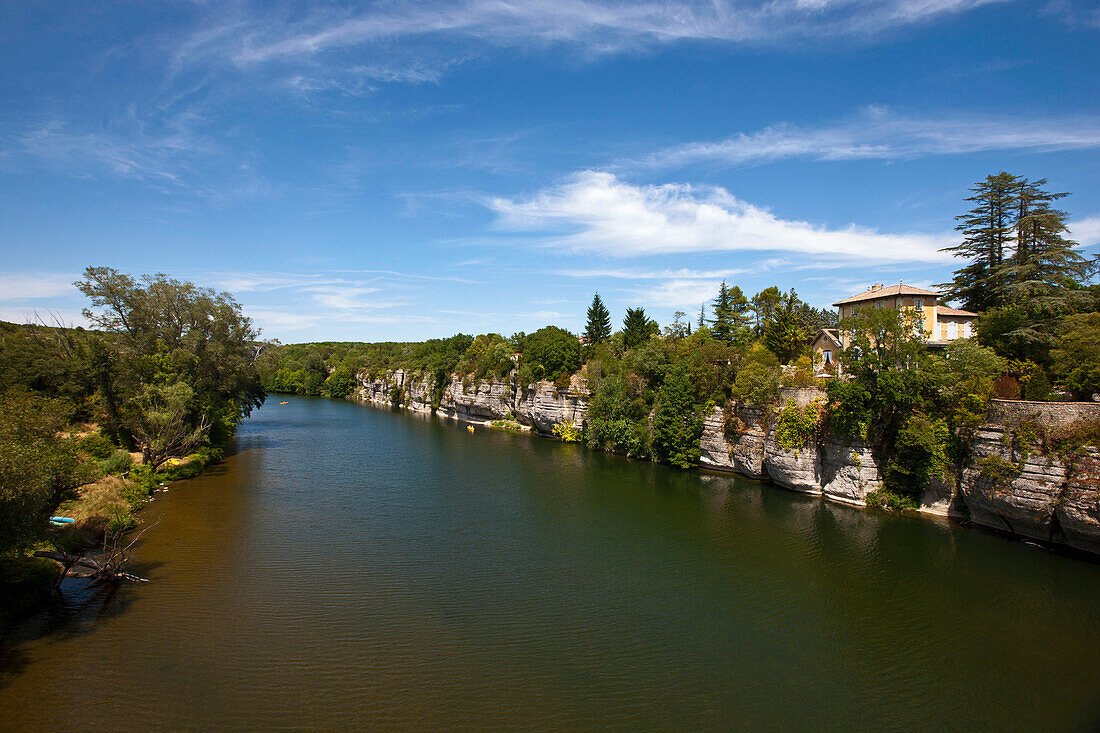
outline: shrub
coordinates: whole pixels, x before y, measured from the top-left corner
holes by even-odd
[[[683,366],[678,365],[670,371],[659,393],[653,421],[653,452],[656,457],[680,468],[691,468],[697,465],[700,455],[699,442],[703,426],[699,406],[694,404],[695,390]]]
[[[775,430],[775,438],[778,445],[785,450],[795,450],[806,445],[819,429],[821,420],[821,405],[816,401],[802,407],[797,406],[792,399],[788,401],[780,413]]]
[[[865,495],[865,502],[868,507],[878,508],[896,511],[902,511],[908,509],[918,509],[916,501],[911,497],[906,495],[893,492],[884,488],[869,492]]]
[[[122,450],[117,450],[105,459],[100,461],[98,465],[101,471],[106,475],[114,475],[121,476],[126,474],[131,468],[133,464],[133,459],[129,452]]]
[[[920,413],[912,414],[898,434],[893,452],[885,472],[885,483],[892,492],[914,498],[919,497],[934,477],[943,476],[948,464],[947,449],[949,431],[945,422]]]
[[[1019,382],[1015,377],[1006,374],[1001,376],[994,380],[993,385],[994,393],[997,398],[1012,400],[1020,399],[1021,393]]]
[[[552,430],[553,434],[563,441],[571,443],[580,442],[583,436],[581,430],[571,423],[562,422],[555,425]]]
[[[92,433],[79,439],[79,449],[82,450],[95,460],[100,461],[109,457],[113,454],[117,447],[102,433]]]
[[[759,362],[751,362],[739,371],[730,392],[733,397],[751,406],[763,408],[770,407],[778,402],[780,382],[778,368],[769,367]]]
[[[998,455],[992,455],[978,459],[979,475],[982,481],[992,488],[999,491],[1005,491],[1011,488],[1011,483],[1020,474],[1020,467],[1008,460]]]

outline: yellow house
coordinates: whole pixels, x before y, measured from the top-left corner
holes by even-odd
[[[841,319],[855,315],[858,309],[873,307],[916,310],[922,315],[922,329],[930,347],[942,347],[959,338],[968,338],[975,334],[974,327],[978,314],[940,304],[940,294],[900,283],[892,286],[874,285],[867,291],[849,297],[832,304],[838,308]],[[841,330],[839,340],[844,349],[849,345],[850,337]]]

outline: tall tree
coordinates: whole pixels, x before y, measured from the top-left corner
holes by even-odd
[[[100,384],[111,387],[104,400],[118,402],[119,423],[136,439],[151,449],[145,456],[152,462],[163,437],[152,433],[174,431],[178,426],[167,420],[147,419],[154,402],[167,404],[164,399],[150,401],[151,389],[184,383],[188,388],[172,392],[172,411],[180,409],[188,426],[219,442],[229,437],[237,422],[263,403],[266,394],[254,365],[258,333],[232,296],[161,275],[145,276],[139,280],[110,268],[89,267],[75,286],[91,299],[92,308],[83,311],[91,322],[114,337],[102,338],[111,358],[114,375]]]
[[[1008,303],[1007,274],[1002,267],[1016,237],[1016,224],[1022,186],[1027,182],[1017,176],[1002,171],[991,175],[971,188],[972,195],[964,200],[974,205],[972,209],[956,218],[958,222],[956,229],[963,235],[960,244],[941,250],[970,261],[957,271],[951,282],[942,284],[945,300],[961,300],[965,309],[980,312]]]
[[[635,348],[646,341],[653,335],[659,332],[659,326],[656,321],[648,318],[643,307],[637,308],[628,308],[623,323],[623,337],[624,345],[628,348]]]
[[[749,303],[739,286],[728,287],[723,280],[719,292],[713,302],[712,311],[714,315],[712,322],[712,332],[715,338],[726,343],[733,343],[743,337],[750,318],[748,314]]]
[[[758,336],[762,334],[765,325],[770,318],[773,311],[782,298],[782,294],[778,287],[772,286],[757,293],[751,300],[751,308],[755,320],[754,329]]]
[[[597,291],[587,312],[587,323],[585,333],[585,340],[588,345],[593,345],[607,340],[611,334],[611,324],[610,315]]]
[[[787,293],[782,294],[780,301],[772,310],[768,319],[764,326],[763,340],[768,349],[778,358],[781,364],[787,364],[798,355],[805,345],[807,334],[800,317],[801,302],[795,291],[792,289]]]
[[[677,364],[667,375],[661,387],[654,412],[653,425],[653,454],[659,459],[681,468],[692,468],[697,464],[700,454],[700,439],[703,427],[699,406],[695,404],[696,391],[683,364]]]

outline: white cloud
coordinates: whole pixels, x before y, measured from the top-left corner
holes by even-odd
[[[620,257],[693,252],[774,251],[825,257],[859,258],[868,262],[898,261],[943,262],[950,258],[937,250],[952,243],[952,234],[886,234],[852,224],[842,229],[830,229],[806,222],[780,219],[767,210],[738,199],[721,187],[694,187],[687,184],[631,185],[606,172],[582,171],[555,187],[546,189],[525,200],[494,198],[485,203],[498,215],[496,226],[502,230],[533,233],[538,244],[570,251]]]
[[[702,41],[736,43],[773,43],[793,39],[845,38],[867,41],[891,30],[965,12],[1004,0],[656,0],[633,2],[610,0],[467,0],[459,2],[377,3],[362,12],[349,12],[344,5],[314,7],[307,13],[290,14],[271,12],[229,19],[222,16],[181,43],[176,53],[177,63],[212,54],[226,56],[240,67],[289,59],[313,58],[337,50],[364,47],[377,55],[392,54],[397,43],[422,41],[435,48],[447,41],[464,41],[485,46],[533,48],[567,45],[577,48],[583,55],[596,56],[681,41]]]
[[[1100,244],[1100,215],[1096,215],[1068,223],[1070,237],[1083,246],[1090,246]]]
[[[786,159],[805,158],[826,161],[871,159],[890,160],[936,155],[951,155],[988,151],[1049,152],[1100,147],[1100,118],[1029,119],[1018,117],[986,117],[961,115],[932,117],[908,117],[881,107],[867,107],[852,118],[824,126],[806,127],[782,124],[712,142],[695,142],[674,146],[626,165],[647,168],[676,168],[699,163],[708,163],[734,167]]]
[[[710,302],[717,295],[720,285],[720,281],[682,280],[677,279],[664,282],[655,287],[634,292],[637,298],[648,305],[671,308],[682,308],[689,313],[695,312],[701,304]]]
[[[597,268],[595,269],[569,269],[557,271],[560,275],[577,278],[608,278],[638,280],[668,280],[672,279],[693,280],[703,280],[725,279],[744,274],[751,270],[744,268],[736,268],[708,271],[684,269],[649,270],[638,268]]]
[[[73,283],[80,279],[80,275],[63,274],[0,274],[0,301],[23,300],[64,296],[80,296]]]

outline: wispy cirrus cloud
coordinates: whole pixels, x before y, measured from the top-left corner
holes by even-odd
[[[484,204],[498,215],[495,226],[499,231],[525,233],[532,244],[569,251],[619,257],[697,252],[775,251],[830,258],[856,258],[869,262],[943,262],[948,258],[938,250],[952,242],[952,235],[916,233],[888,234],[854,224],[835,230],[803,221],[781,219],[764,208],[742,201],[721,187],[684,184],[636,185],[621,180],[611,173],[587,170],[574,174],[564,182],[525,199],[491,198]]]
[[[871,37],[898,28],[972,10],[1004,0],[741,0],[623,2],[603,0],[531,0],[525,3],[502,0],[466,0],[462,2],[433,2],[375,5],[359,12],[347,10],[344,5],[315,7],[307,14],[271,14],[238,23],[232,58],[237,64],[251,64],[290,57],[312,57],[328,51],[365,44],[380,44],[408,38],[451,36],[498,46],[570,44],[581,46],[590,54],[606,54],[653,44],[687,40],[738,42],[774,42],[782,39],[839,36]],[[214,41],[225,42],[227,35],[207,32],[186,44],[191,53]]]
[[[807,159],[823,161],[860,160],[896,160],[938,155],[953,155],[991,151],[1033,153],[1100,148],[1100,118],[1084,116],[1061,118],[1034,118],[953,114],[920,117],[903,115],[884,107],[867,107],[851,118],[819,126],[775,125],[751,133],[740,133],[721,140],[680,144],[623,164],[626,168],[673,169],[698,164],[737,167],[790,159]]]

